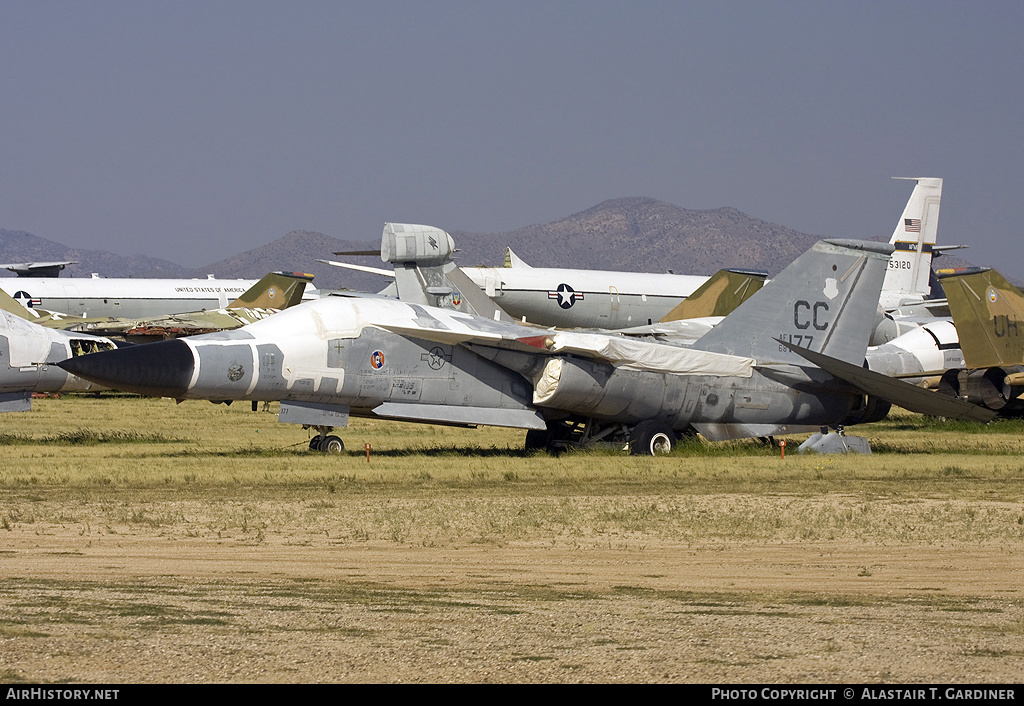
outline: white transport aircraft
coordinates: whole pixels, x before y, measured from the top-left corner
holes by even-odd
[[[39,308],[71,316],[88,317],[109,316],[127,318],[139,318],[215,309],[222,309],[256,284],[257,280],[217,279],[211,274],[207,279],[109,278],[94,275],[90,278],[38,278],[34,277],[0,278],[0,288],[28,308]],[[319,291],[307,286],[303,300],[319,299]]]

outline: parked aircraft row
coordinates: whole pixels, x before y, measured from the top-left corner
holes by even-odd
[[[476,288],[481,289],[515,320],[565,328],[591,327],[614,329],[651,325],[663,319],[707,280],[706,276],[657,274],[531,267],[509,251],[506,268],[469,267],[461,269]],[[256,284],[249,280],[192,280],[24,277],[0,280],[0,288],[28,308],[44,309],[70,316],[139,318],[229,307],[228,303]],[[928,296],[932,253],[958,246],[936,246],[936,235],[943,180],[936,178],[919,178],[890,240],[895,249],[879,301],[883,312],[921,303]],[[396,278],[396,283],[382,292],[386,295],[399,296],[398,289],[413,274],[403,267],[403,249],[386,252],[382,259],[393,264],[392,270],[326,261],[339,266],[374,272]],[[910,316],[934,313],[917,309],[880,317],[871,344],[878,345],[914,326],[903,324]],[[47,263],[5,265],[24,273],[51,273],[53,267],[71,263]],[[442,265],[451,255],[440,242],[435,265]],[[303,299],[316,299],[320,292],[308,287]],[[448,295],[458,301],[462,294],[457,288]]]
[[[353,415],[464,425],[487,424],[527,428],[530,446],[599,440],[627,443],[642,454],[669,448],[677,434],[695,430],[712,439],[764,436],[869,421],[883,417],[890,403],[932,414],[977,419],[991,419],[991,411],[895,380],[891,375],[958,381],[957,390],[994,408],[1007,406],[1021,371],[1007,373],[998,395],[977,381],[994,375],[944,374],[959,351],[952,322],[942,320],[914,321],[914,330],[869,349],[868,338],[879,330],[879,301],[888,283],[888,303],[917,304],[916,317],[935,305],[921,306],[934,244],[942,180],[920,178],[890,245],[823,240],[758,292],[763,278],[746,273],[722,273],[714,280],[699,278],[703,287],[687,304],[712,301],[699,321],[680,311],[614,332],[602,327],[589,331],[537,328],[521,308],[512,316],[503,305],[517,306],[510,271],[542,269],[511,266],[489,291],[451,261],[454,244],[446,232],[426,226],[386,224],[380,256],[394,265],[394,285],[384,292],[401,300],[369,295],[330,296],[236,330],[67,360],[59,365],[80,377],[119,389],[189,399],[282,401],[280,419],[317,428],[311,447],[336,451],[344,445],[329,432]],[[545,298],[566,312],[583,300],[556,288]],[[625,301],[608,291],[608,313]],[[640,294],[637,305],[664,305]],[[737,309],[723,319],[713,306]],[[953,339],[954,346],[943,345],[939,335]],[[906,322],[897,312],[888,321]]]
[[[457,302],[460,309],[482,306],[485,310],[468,311],[376,296],[329,296],[235,330],[113,351],[61,363],[70,373],[123,390],[182,399],[281,401],[280,420],[317,428],[314,448],[339,449],[343,442],[330,432],[353,415],[447,424],[511,426],[528,429],[528,446],[601,440],[630,444],[635,453],[669,449],[678,434],[694,430],[713,440],[784,434],[864,421],[867,385],[873,396],[923,413],[987,420],[993,413],[862,368],[882,284],[894,248],[889,244],[822,240],[690,346],[604,331],[563,331],[514,322],[488,299]],[[395,225],[385,228],[384,251],[403,250],[403,271],[420,281],[419,297],[447,297],[461,275],[456,267],[436,277],[442,238],[451,246],[448,234],[426,226]]]

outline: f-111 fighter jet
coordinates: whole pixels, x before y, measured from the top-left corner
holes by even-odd
[[[28,411],[31,407],[31,393],[36,392],[87,391],[102,389],[100,385],[79,378],[58,367],[58,363],[69,358],[115,349],[114,343],[107,338],[47,329],[0,308],[0,412]]]
[[[651,454],[670,450],[679,434],[696,431],[713,440],[813,431],[862,419],[866,391],[913,410],[942,416],[986,420],[992,415],[970,404],[923,390],[861,368],[892,246],[868,241],[821,240],[690,347],[622,336],[609,331],[558,331],[515,322],[484,296],[474,312],[378,297],[331,296],[303,304],[239,329],[73,358],[60,365],[71,373],[120,390],[179,399],[281,401],[280,419],[317,429],[310,448],[341,452],[344,443],[331,431],[356,416],[467,426],[494,425],[527,429],[527,447],[606,441],[628,444],[633,454]],[[438,251],[437,229],[405,225],[394,241],[411,263]],[[452,288],[440,281],[424,283],[431,296],[451,297]]]

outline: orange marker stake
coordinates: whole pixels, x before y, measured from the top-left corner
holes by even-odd
[[[364,444],[364,448],[366,453],[366,458],[368,464],[370,461],[370,456],[371,444],[367,442],[367,443]]]
[[[785,441],[784,439],[779,441],[779,445],[781,450],[781,459],[783,460],[785,459],[785,455],[786,439]]]

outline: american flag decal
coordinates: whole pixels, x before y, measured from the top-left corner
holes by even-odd
[[[919,219],[905,218],[904,221],[905,228],[905,232],[921,232],[921,220]]]

